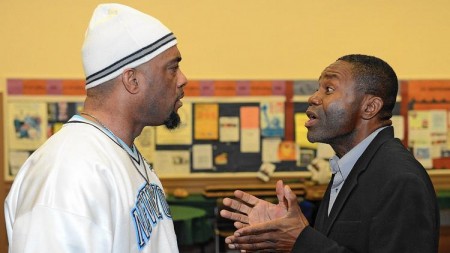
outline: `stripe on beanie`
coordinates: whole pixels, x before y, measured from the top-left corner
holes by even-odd
[[[118,61],[99,71],[91,75],[86,78],[86,85],[87,85],[108,75],[116,71],[130,63],[140,59],[150,54],[172,41],[176,39],[173,33],[170,33],[153,43],[127,56]]]

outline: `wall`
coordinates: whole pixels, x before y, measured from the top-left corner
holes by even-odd
[[[396,1],[382,0],[365,1],[351,0],[343,1],[321,0],[314,1],[308,0],[237,0],[219,1],[197,0],[157,0],[138,1],[125,0],[121,2],[150,13],[161,20],[174,31],[179,40],[179,47],[183,55],[182,68],[189,79],[282,79],[286,80],[305,79],[316,79],[324,67],[340,56],[350,53],[362,53],[376,55],[388,61],[396,70],[400,79],[450,79],[450,1],[444,0],[427,1],[419,0],[400,0]],[[83,35],[94,7],[101,1],[85,0],[74,1],[64,0],[55,1],[51,0],[30,1],[0,0],[0,92],[5,91],[5,78],[83,78],[80,54]],[[1,251],[5,251],[6,245],[5,231],[0,232]],[[445,184],[449,179],[442,179]]]
[[[295,0],[270,1],[266,0],[249,0],[209,1],[205,0],[185,1],[166,0],[162,1],[150,0],[145,1],[123,0],[122,2],[151,14],[160,19],[175,32],[179,41],[179,47],[183,55],[182,69],[190,79],[229,79],[233,80],[252,79],[284,80],[317,79],[321,71],[338,57],[350,53],[362,53],[376,55],[388,61],[396,70],[400,79],[450,79],[450,1],[438,0],[428,3],[419,0],[405,1],[361,1],[353,0],[341,1],[321,0],[317,1]],[[5,82],[7,78],[83,79],[83,74],[80,51],[85,31],[94,8],[102,1],[82,0],[75,2],[66,0],[54,1],[47,0],[25,1],[0,0],[0,92],[5,91]]]
[[[450,79],[449,63],[450,59],[450,0],[425,1],[420,0],[378,1],[359,1],[355,0],[341,1],[321,0],[317,1],[295,0],[272,1],[266,0],[239,0],[219,1],[197,0],[193,1],[157,0],[138,1],[125,0],[121,2],[150,13],[160,19],[175,32],[179,39],[179,46],[184,58],[182,68],[190,79],[316,79],[323,68],[343,54],[356,53],[373,54],[385,59],[395,68],[402,79]],[[0,90],[4,89],[5,78],[17,77],[24,78],[83,78],[80,53],[84,32],[94,7],[101,1],[83,0],[75,2],[66,0],[54,1],[49,0],[27,1],[1,0],[0,5]]]

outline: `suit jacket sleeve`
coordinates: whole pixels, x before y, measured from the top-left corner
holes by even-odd
[[[423,207],[434,206],[434,201],[430,196],[429,192],[423,189],[427,189],[426,183],[420,175],[411,173],[409,174],[401,174],[389,179],[381,190],[380,198],[376,200],[376,214],[370,220],[370,224],[367,229],[368,243],[368,252],[374,253],[403,252],[437,252],[436,245],[436,234],[429,232],[438,230],[436,222],[436,209]],[[292,251],[296,253],[309,252],[337,253],[344,252],[358,252],[338,244],[333,238],[333,230],[328,237],[311,227],[307,227],[300,235],[297,240]]]
[[[339,245],[335,241],[328,238],[320,232],[309,226],[302,231],[302,232],[297,239],[292,251],[294,253],[305,253],[309,252],[326,253],[348,253],[353,252]]]

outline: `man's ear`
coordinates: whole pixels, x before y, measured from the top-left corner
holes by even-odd
[[[364,99],[363,100],[362,113],[362,117],[367,120],[372,118],[378,114],[382,108],[383,106],[383,102],[381,98],[376,96],[370,95],[366,95]]]
[[[139,88],[139,84],[137,78],[137,70],[133,68],[129,68],[131,69],[125,69],[122,74],[122,82],[126,90],[132,94],[136,94],[138,92]]]

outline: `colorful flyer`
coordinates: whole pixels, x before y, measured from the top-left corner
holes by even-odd
[[[194,128],[194,134],[195,132],[194,138],[197,140],[217,140],[219,135],[218,131],[218,117],[219,115],[218,104],[202,103],[198,103],[200,104],[195,104],[194,109],[195,113]]]
[[[284,137],[285,117],[284,102],[280,101],[276,101],[274,102],[262,102],[260,105],[261,134],[265,137]]]
[[[241,133],[241,140],[240,144],[241,152],[245,152],[254,153],[260,152],[260,139],[259,116],[259,107],[253,106],[244,106],[240,108]]]
[[[34,150],[44,143],[47,138],[47,106],[45,102],[13,102],[8,104],[8,116],[9,145],[11,149],[22,150]]]

